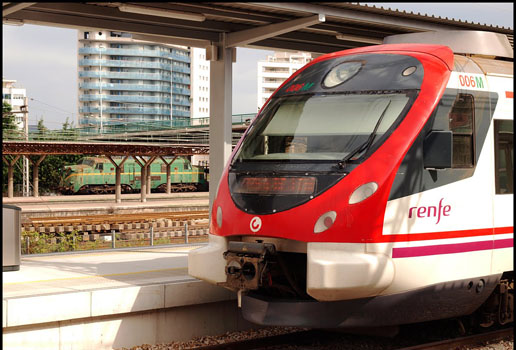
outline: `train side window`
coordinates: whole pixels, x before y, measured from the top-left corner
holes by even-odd
[[[513,194],[513,158],[514,160],[513,151],[513,120],[494,120],[495,144],[495,182],[496,194]]]
[[[453,153],[452,168],[470,168],[474,166],[474,99],[472,95],[462,93],[457,95],[449,116],[449,125],[450,129],[453,133]]]

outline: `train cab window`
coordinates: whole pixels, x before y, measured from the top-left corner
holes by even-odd
[[[450,129],[453,133],[453,153],[452,168],[468,168],[473,167],[474,163],[474,99],[472,95],[468,94],[458,94],[452,107],[449,117],[449,125]]]
[[[163,163],[162,165],[161,163],[161,171],[162,173],[166,173],[167,171],[167,165]]]
[[[103,171],[103,165],[105,164],[101,163],[97,163],[95,167],[95,169],[102,171]]]
[[[190,170],[191,168],[191,167],[190,163],[185,162],[184,165],[184,170]]]
[[[513,120],[494,120],[495,144],[495,180],[496,194],[513,194],[513,188],[513,124]]]

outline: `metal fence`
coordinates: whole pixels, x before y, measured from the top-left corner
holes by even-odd
[[[175,117],[171,120],[133,121],[133,122],[122,119],[105,121],[101,132],[98,118],[84,118],[80,123],[89,124],[79,128],[74,128],[63,130],[42,130],[29,132],[28,136],[25,135],[24,131],[19,129],[9,130],[2,130],[2,134],[3,140],[55,141],[102,141],[102,137],[109,136],[109,140],[126,141],[134,141],[133,136],[137,138],[139,142],[155,142],[157,134],[147,132],[152,132],[182,130],[181,136],[176,137],[178,141],[184,140],[188,141],[188,133],[193,138],[199,140],[198,130],[209,126],[209,118],[198,118],[194,119],[185,117]],[[248,124],[255,116],[255,114],[239,114],[231,116],[233,124]],[[202,141],[207,142],[208,133],[205,129]]]

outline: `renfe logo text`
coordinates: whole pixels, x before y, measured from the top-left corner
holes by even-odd
[[[443,198],[440,199],[438,207],[434,206],[430,206],[412,207],[409,210],[409,219],[413,217],[421,218],[430,217],[437,217],[436,225],[440,222],[441,216],[448,216],[451,209],[450,205],[442,206]]]

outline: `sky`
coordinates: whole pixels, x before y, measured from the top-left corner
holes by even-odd
[[[37,124],[38,120],[43,119],[44,125],[50,129],[60,129],[65,121],[76,122],[78,106],[77,30],[26,24],[22,26],[3,25],[2,38],[3,53],[2,72],[3,78],[17,81],[17,86],[26,89],[29,100],[29,125]],[[381,7],[470,21],[477,23],[513,28],[513,2],[497,3],[394,3],[360,3]],[[237,61],[233,66],[233,114],[256,113],[257,75],[257,61],[266,59],[273,51],[237,48]]]

